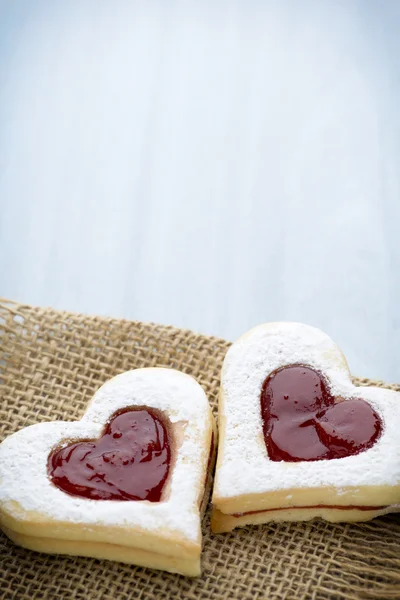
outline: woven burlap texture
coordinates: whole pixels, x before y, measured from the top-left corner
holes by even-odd
[[[203,575],[199,578],[192,579],[138,567],[92,559],[38,554],[15,546],[0,533],[0,599],[5,600],[119,600],[214,599],[267,600],[343,599],[347,600],[400,598],[400,517],[395,515],[377,519],[367,524],[331,524],[320,522],[255,526],[216,536],[211,535],[208,513],[204,521]],[[221,363],[229,346],[228,342],[171,327],[75,314],[33,307],[3,300],[0,304],[0,441],[6,436],[25,426],[42,421],[79,419],[95,390],[109,378],[121,372],[138,367],[165,366],[176,368],[195,377],[205,390],[216,414]],[[384,384],[363,379],[357,383],[380,385]],[[390,385],[392,389],[400,390],[400,386]]]

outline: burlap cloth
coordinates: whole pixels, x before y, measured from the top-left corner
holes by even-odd
[[[204,524],[203,576],[194,579],[112,562],[39,554],[14,546],[2,533],[0,539],[0,596],[2,600],[41,600],[45,599],[78,600],[152,600],[179,599],[252,600],[260,598],[276,600],[400,598],[400,515],[379,518],[367,524],[330,524],[323,522],[255,526],[216,536],[211,535],[208,514]],[[137,367],[170,366],[190,374],[203,386],[215,411],[221,364],[229,342],[166,326],[80,315],[0,301],[0,440],[20,428],[40,421],[79,419],[95,390],[109,378],[120,372]],[[362,379],[358,383],[378,385],[383,383]],[[400,391],[400,385],[387,386]]]

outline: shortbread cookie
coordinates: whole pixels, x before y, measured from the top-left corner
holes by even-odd
[[[229,531],[238,526],[254,523],[307,520],[319,517],[331,521],[360,521],[400,509],[400,393],[375,387],[357,387],[353,385],[346,361],[340,350],[327,335],[313,327],[295,323],[270,323],[254,328],[229,348],[223,365],[219,409],[219,446],[213,498],[212,528],[214,532]]]
[[[0,526],[8,536],[18,544],[37,551],[87,556],[116,560],[193,576],[200,575],[201,532],[201,508],[206,505],[205,489],[210,487],[210,473],[216,440],[214,421],[205,393],[199,384],[189,376],[171,369],[150,368],[126,372],[105,383],[94,395],[83,418],[76,422],[51,422],[30,426],[8,437],[0,446]]]

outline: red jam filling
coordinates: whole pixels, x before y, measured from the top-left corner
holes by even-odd
[[[256,511],[252,511],[240,513],[234,513],[230,516],[237,518],[249,515],[264,513],[279,510],[279,511],[295,509],[316,509],[323,508],[330,509],[349,510],[372,511],[381,510],[387,507],[385,506],[364,506],[350,505],[346,506],[338,505],[316,505],[314,506],[292,507],[282,507],[262,510]]]
[[[147,409],[128,409],[116,413],[106,426],[102,437],[94,441],[77,441],[55,450],[50,455],[48,461],[48,473],[51,480],[57,487],[71,495],[98,500],[147,500],[153,502],[160,502],[164,485],[167,479],[171,461],[171,447],[166,426],[156,413]]]
[[[281,368],[270,374],[264,382],[261,394],[261,410],[264,438],[269,457],[274,461],[286,461],[291,462],[341,458],[357,454],[373,446],[382,432],[382,424],[378,415],[366,401],[356,398],[343,401],[333,396],[321,374],[306,366],[296,365]]]

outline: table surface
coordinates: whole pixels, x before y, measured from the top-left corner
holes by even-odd
[[[400,250],[399,235],[400,201],[400,2],[363,0],[265,1],[157,1],[125,2],[0,0],[0,294],[21,301],[78,311],[172,324],[232,340],[254,325],[264,321],[295,320],[317,325],[331,335],[341,346],[355,375],[400,381]]]

